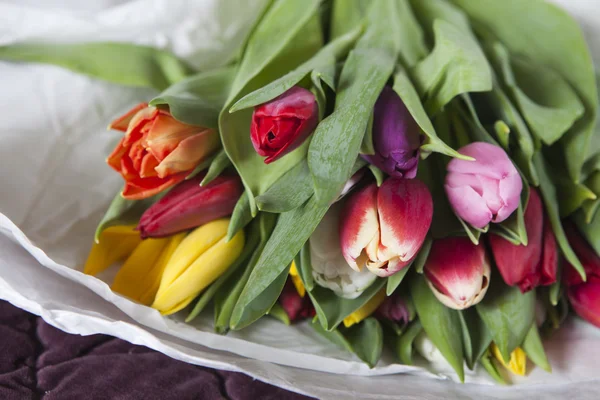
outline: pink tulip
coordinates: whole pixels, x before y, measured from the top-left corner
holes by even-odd
[[[467,308],[480,302],[488,290],[491,271],[487,255],[482,244],[475,245],[466,237],[449,237],[434,241],[424,268],[424,273],[429,286],[438,300],[448,307],[459,310]]]
[[[138,227],[142,238],[153,237],[162,237],[197,227],[211,221],[231,214],[244,189],[238,176],[221,176],[204,186],[199,186],[205,174],[200,174],[195,177],[179,184],[160,200],[149,208],[141,217]]]
[[[519,286],[520,290],[524,293],[538,286],[548,286],[556,281],[558,262],[558,250],[552,227],[544,211],[541,199],[536,190],[532,188],[528,204],[524,215],[525,225],[528,237],[528,246],[515,245],[498,235],[491,234],[489,240],[493,255],[497,266],[506,284],[510,286]]]
[[[431,195],[426,185],[417,179],[409,180],[397,178],[388,178],[379,188],[374,184],[369,185],[349,197],[340,221],[340,240],[343,256],[352,268],[359,271],[365,266],[376,275],[384,277],[394,274],[410,263],[421,247],[431,224],[433,212],[433,203]]]
[[[515,211],[519,204],[522,187],[521,177],[504,150],[497,146],[482,142],[475,142],[459,149],[459,153],[475,158],[475,162],[455,158],[448,163],[445,185],[446,192],[451,205],[458,216],[476,228],[483,228],[491,222],[499,223],[505,220]]]

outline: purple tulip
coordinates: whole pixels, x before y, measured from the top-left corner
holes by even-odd
[[[363,158],[391,176],[411,179],[416,176],[419,157],[419,150],[421,142],[419,127],[400,98],[392,88],[385,86],[374,107],[373,134],[374,155],[363,155]]]
[[[375,312],[375,314],[379,319],[388,320],[404,326],[413,320],[415,315],[414,309],[409,298],[395,293],[390,296],[386,297],[384,301]]]
[[[458,216],[476,228],[483,228],[490,222],[498,223],[504,221],[515,211],[519,204],[522,187],[521,177],[504,150],[497,146],[482,142],[475,142],[458,149],[459,153],[468,156],[473,157],[475,161],[464,160],[455,158],[448,163],[445,184],[446,193],[452,207]]]

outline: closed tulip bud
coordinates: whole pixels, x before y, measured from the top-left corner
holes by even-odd
[[[276,98],[255,108],[252,118],[251,129],[251,140],[255,150],[260,156],[266,157],[265,163],[268,164],[280,158],[300,146],[316,128],[319,120],[319,109],[314,94],[308,90],[298,86],[294,86]]]
[[[164,269],[157,294],[152,307],[158,310],[165,315],[172,314],[184,308],[199,294],[227,270],[240,255],[244,246],[245,238],[243,230],[239,231],[231,240],[227,241],[227,232],[229,224],[229,219],[220,219],[201,226],[186,236],[173,253]]]
[[[565,224],[565,230],[570,244],[584,268],[588,280],[584,282],[579,274],[571,264],[566,265],[565,272],[564,281],[567,286],[567,294],[572,307],[579,316],[596,326],[600,328],[600,258],[594,250],[585,240],[572,223]]]
[[[556,241],[551,224],[544,212],[542,201],[537,191],[532,188],[530,192],[530,197],[524,215],[525,226],[528,237],[528,246],[516,245],[498,235],[491,234],[489,238],[490,246],[497,266],[506,284],[510,286],[517,286],[524,293],[538,286],[546,286],[556,282],[558,263],[558,253]]]
[[[362,271],[357,271],[349,266],[343,255],[340,247],[339,224],[343,205],[339,202],[332,205],[311,236],[309,240],[312,269],[312,275],[317,285],[332,290],[337,296],[352,299],[359,296],[378,278],[366,269]]]
[[[391,176],[411,179],[416,176],[419,158],[419,150],[421,142],[420,135],[420,129],[410,113],[396,92],[386,85],[381,93],[375,105],[374,110],[372,134],[373,146],[375,150],[375,155],[363,155],[363,158]]]
[[[289,318],[291,322],[313,317],[316,312],[308,296],[300,296],[291,279],[288,279],[279,298],[279,302]]]
[[[378,276],[385,277],[392,275],[408,265],[416,255],[424,242],[432,220],[433,212],[433,203],[431,195],[426,185],[417,179],[388,178],[379,188],[374,183],[349,196],[341,218],[340,229],[340,242],[343,255],[349,265],[359,272],[365,267]]]
[[[510,355],[510,359],[507,363],[503,358],[499,348],[495,343],[490,344],[490,349],[495,358],[508,370],[516,375],[525,376],[526,372],[527,357],[524,351],[518,346]]]
[[[238,176],[221,176],[204,186],[199,186],[205,174],[201,174],[194,178],[180,183],[144,213],[141,218],[138,227],[142,238],[153,237],[162,237],[194,228],[216,219],[230,215],[243,191],[243,186]]]
[[[120,225],[109,227],[102,231],[98,243],[93,244],[84,267],[84,273],[90,275],[94,276],[105,270],[116,262],[125,260],[141,242],[141,238],[133,225]]]
[[[383,302],[376,311],[375,314],[378,318],[388,320],[403,326],[414,319],[415,315],[414,307],[409,298],[395,293],[390,296],[386,297]]]
[[[424,272],[427,283],[438,300],[448,307],[459,310],[465,309],[478,303],[482,300],[488,290],[491,271],[489,262],[483,244],[475,245],[466,237],[449,237],[434,241],[424,267]]]
[[[497,146],[482,142],[474,142],[459,149],[459,153],[472,157],[475,161],[464,160],[455,158],[448,163],[445,184],[445,190],[450,203],[456,214],[465,221],[477,228],[483,228],[491,222],[499,223],[508,218],[518,208],[522,187],[521,177],[504,150]]]
[[[112,122],[109,128],[125,132],[124,136],[111,154],[107,159],[107,163],[115,170],[120,173],[125,181],[125,186],[121,195],[127,199],[141,199],[150,197],[180,182],[204,159],[213,153],[219,146],[219,137],[215,130],[197,126],[188,125],[178,121],[166,110],[150,107],[144,103],[134,108],[123,116]]]

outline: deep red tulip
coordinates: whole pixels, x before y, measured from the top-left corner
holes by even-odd
[[[316,312],[308,296],[301,297],[298,293],[291,279],[288,279],[279,298],[279,302],[291,321],[293,322],[299,320],[313,317]]]

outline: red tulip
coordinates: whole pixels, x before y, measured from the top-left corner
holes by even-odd
[[[578,231],[574,224],[569,222],[564,225],[564,229],[570,245],[584,268],[587,277],[594,276],[600,278],[600,258],[593,248],[589,245],[584,237]],[[565,267],[564,275],[563,279],[567,286],[572,286],[584,283],[580,275],[569,262]]]
[[[600,277],[596,276],[590,276],[587,282],[577,285],[569,287],[567,292],[571,305],[577,314],[584,319],[598,327],[600,327]]]
[[[179,184],[168,193],[160,200],[149,208],[141,217],[138,227],[142,238],[151,237],[162,237],[197,227],[206,223],[231,214],[239,198],[243,192],[243,187],[238,176],[221,176],[204,186],[199,186],[205,174],[199,174],[198,176]]]
[[[271,163],[300,146],[316,127],[319,119],[319,110],[314,94],[308,90],[298,86],[294,86],[276,98],[255,108],[252,118],[251,129],[251,140],[255,150],[260,156],[266,157],[265,163]]]
[[[475,245],[466,237],[450,237],[434,241],[424,268],[424,273],[428,284],[434,294],[442,303],[448,307],[459,310],[467,308],[480,302],[488,290],[491,272],[487,255],[482,244]]]
[[[124,136],[107,159],[108,165],[121,174],[126,183],[121,196],[127,199],[141,199],[150,197],[180,182],[204,159],[215,151],[219,146],[219,140],[217,132],[211,129],[184,124],[174,119],[168,111],[148,106],[144,103],[137,106],[121,117],[112,122],[109,128],[125,132]]]
[[[376,275],[384,277],[389,276],[407,266],[416,255],[423,244],[431,223],[433,214],[433,203],[431,195],[426,185],[417,179],[408,180],[397,178],[389,178],[378,188],[375,183],[368,186],[350,196],[341,217],[340,226],[340,241],[344,258],[352,268],[359,271],[365,266]]]
[[[316,313],[316,312],[308,296],[301,297],[298,293],[291,279],[288,279],[279,298],[279,302],[291,321],[294,321],[313,317]]]
[[[556,240],[550,222],[545,214],[542,201],[537,191],[532,188],[524,217],[528,238],[528,246],[516,245],[498,235],[492,234],[488,237],[496,264],[506,284],[510,286],[517,286],[524,293],[538,286],[545,286],[553,283],[557,280],[558,254]]]

